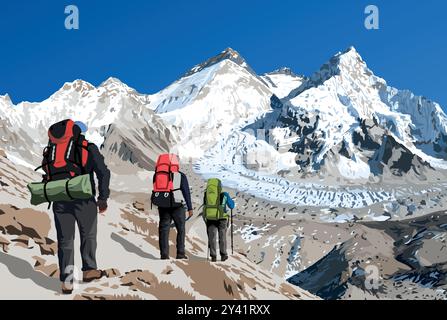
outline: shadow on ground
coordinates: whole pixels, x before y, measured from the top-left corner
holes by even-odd
[[[28,279],[32,281],[37,285],[43,288],[59,293],[60,285],[59,280],[55,278],[51,278],[40,272],[33,269],[33,267],[26,261],[8,254],[0,252],[0,263],[5,265],[8,269],[11,274],[18,278],[23,279]]]
[[[124,238],[115,233],[111,233],[111,239],[117,242],[122,245],[125,250],[131,253],[133,253],[143,258],[154,260],[159,260],[156,257],[144,251],[143,250]]]

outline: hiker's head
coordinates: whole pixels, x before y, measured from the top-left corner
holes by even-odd
[[[86,133],[88,129],[88,127],[84,122],[80,121],[75,121],[77,122],[74,122],[76,126],[78,126],[80,128],[80,132],[82,133]]]

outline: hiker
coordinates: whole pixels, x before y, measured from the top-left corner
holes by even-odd
[[[227,229],[229,225],[229,219],[228,208],[233,211],[235,204],[233,200],[227,192],[223,192],[222,189],[221,180],[213,178],[208,180],[206,190],[204,196],[204,200],[203,205],[204,209],[203,213],[203,217],[206,223],[208,238],[208,244],[212,263],[217,261],[216,238],[218,233],[218,238],[221,260],[225,262],[228,258],[227,249],[227,238],[226,240]]]
[[[90,181],[92,188],[92,196],[88,199],[73,199],[69,201],[57,201],[53,203],[53,211],[57,233],[60,276],[63,294],[71,294],[73,290],[75,224],[77,223],[80,232],[83,281],[88,282],[101,278],[105,272],[98,270],[96,260],[97,238],[97,213],[105,214],[107,207],[107,202],[110,193],[109,189],[110,173],[97,146],[87,141],[82,133],[88,129],[84,123],[76,123],[71,120],[64,120],[51,126],[48,131],[49,139],[48,147],[44,151],[44,158],[42,162],[42,168],[45,172],[44,179],[45,184],[54,181],[70,179],[82,175],[90,175]],[[95,173],[98,181],[98,197],[95,201],[96,192],[94,175]],[[68,193],[68,181],[66,187]]]
[[[188,218],[192,218],[193,212],[191,197],[188,180],[185,174],[179,171],[180,168],[178,156],[174,154],[162,154],[158,158],[153,179],[153,189],[151,199],[151,203],[158,207],[159,215],[160,219],[159,224],[159,236],[160,258],[163,260],[169,260],[169,235],[172,221],[174,221],[174,225],[177,231],[177,237],[176,242],[177,250],[176,259],[188,259],[185,252],[185,236],[186,208],[188,212]]]

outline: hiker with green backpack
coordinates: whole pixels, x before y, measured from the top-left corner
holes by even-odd
[[[230,223],[229,219],[232,218],[232,211],[236,205],[233,200],[227,192],[223,192],[221,180],[214,178],[208,180],[204,196],[203,213],[203,217],[205,221],[207,229],[209,250],[212,262],[217,262],[216,236],[218,235],[219,246],[221,261],[225,261],[228,259],[227,248],[227,238],[226,240],[227,229]],[[227,213],[229,208],[231,211],[231,216]],[[231,226],[233,224],[231,220]]]

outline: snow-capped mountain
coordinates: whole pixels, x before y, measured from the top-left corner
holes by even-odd
[[[63,87],[46,100],[40,103],[35,103],[23,102],[14,107],[11,113],[15,113],[15,119],[14,124],[18,126],[25,126],[30,129],[30,133],[38,139],[43,138],[43,143],[46,143],[46,132],[49,125],[68,117],[85,122],[89,127],[91,135],[90,139],[96,143],[101,145],[101,131],[104,131],[107,126],[115,122],[119,116],[121,110],[132,105],[142,105],[148,102],[146,95],[141,95],[118,80],[111,77],[97,88],[85,81],[79,80],[69,83],[65,83]]]
[[[305,81],[278,104],[275,109],[249,127],[249,129],[264,129],[268,131],[266,137],[280,151],[295,152],[299,173],[317,173],[326,172],[349,179],[367,179],[373,176],[381,175],[388,170],[394,175],[401,175],[408,172],[423,176],[422,171],[429,170],[433,167],[445,167],[445,162],[439,159],[446,159],[445,141],[447,118],[439,105],[421,97],[417,97],[407,91],[400,91],[388,86],[384,80],[374,75],[353,47],[335,56],[310,78]]]
[[[321,123],[320,128],[325,127],[328,132],[332,133],[330,139],[336,142],[344,132],[348,131],[352,124],[358,119],[376,119],[380,125],[387,129],[407,145],[433,143],[437,139],[441,139],[441,135],[445,134],[447,126],[447,118],[439,105],[430,101],[423,97],[418,97],[407,91],[400,91],[387,85],[386,81],[374,75],[355,49],[351,47],[347,51],[337,54],[307,81],[288,96],[288,105],[295,108],[320,115]],[[335,127],[328,122],[338,118],[345,121],[337,121]],[[428,154],[435,155],[432,149]]]
[[[36,152],[38,145],[32,137],[28,133],[25,127],[15,125],[18,116],[14,111],[14,107],[9,95],[0,96],[0,146],[4,148],[6,152],[12,152],[15,154],[9,154],[10,158],[15,160],[16,163],[23,164],[24,160],[37,159],[39,154]]]
[[[148,170],[152,170],[155,166],[155,161],[159,154],[165,153],[170,151],[171,147],[175,145],[175,141],[171,135],[170,131],[165,124],[154,112],[143,105],[122,110],[120,114],[120,120],[110,125],[104,135],[103,152],[109,164],[114,164],[116,173],[128,173],[134,171],[132,165]]]
[[[195,67],[183,77],[155,95],[151,96],[151,107],[169,126],[178,144],[178,152],[182,158],[191,158],[195,159],[203,155],[205,151],[227,136],[234,128],[246,125],[270,109],[272,92],[262,79],[256,75],[239,54],[230,48],[222,53]]]
[[[219,54],[206,60],[206,61],[196,65],[183,75],[182,78],[190,76],[203,70],[225,60],[231,61],[244,68],[253,75],[257,76],[256,72],[248,65],[246,61],[238,52],[231,48],[227,48]]]
[[[262,76],[262,78],[267,84],[272,91],[277,97],[281,99],[287,97],[291,92],[293,90],[301,86],[301,84],[307,79],[303,76],[300,76],[295,74],[290,68],[284,67],[271,72],[267,73]]]
[[[107,244],[115,249],[113,234],[124,236],[123,248],[130,248],[146,261],[147,241],[152,256],[158,254],[156,241],[157,221],[147,214],[150,179],[145,173],[153,168],[157,154],[177,151],[183,159],[196,158],[192,167],[182,166],[190,179],[194,209],[202,205],[204,178],[219,177],[236,199],[237,241],[246,243],[244,254],[253,262],[237,266],[262,266],[282,277],[292,276],[319,261],[315,267],[295,278],[299,284],[301,279],[311,280],[317,290],[329,282],[313,280],[336,279],[338,285],[344,285],[346,275],[351,277],[374,258],[383,264],[382,253],[394,259],[395,247],[406,251],[408,242],[421,240],[427,223],[425,217],[418,224],[418,230],[402,228],[409,221],[402,221],[402,225],[386,224],[381,230],[371,223],[371,230],[356,226],[359,220],[374,220],[379,224],[389,219],[397,220],[428,213],[436,223],[435,234],[414,246],[407,260],[411,263],[425,252],[430,267],[422,271],[427,279],[440,274],[430,266],[438,265],[444,233],[439,215],[444,214],[447,164],[447,117],[438,104],[409,92],[393,88],[372,72],[353,47],[333,57],[310,77],[298,76],[286,68],[258,76],[239,53],[230,49],[194,67],[171,85],[155,94],[141,94],[113,77],[96,87],[80,79],[67,84],[43,102],[13,104],[8,96],[0,96],[0,174],[0,194],[11,211],[29,207],[25,184],[40,177],[29,169],[39,165],[43,145],[47,144],[47,129],[52,123],[68,118],[84,121],[89,127],[88,139],[100,146],[112,172],[111,220],[107,220]],[[201,220],[190,221],[190,247],[194,256],[205,256],[207,245],[197,240],[206,238]],[[318,267],[341,257],[344,265],[330,278],[321,278]],[[191,269],[184,273],[178,267],[173,274],[181,273],[186,285],[190,290]],[[123,278],[123,286],[128,287],[130,277],[142,277],[142,271],[132,271]],[[348,267],[343,261],[364,260],[365,264]],[[250,286],[251,297],[259,297],[259,290]],[[420,278],[418,270],[403,276]],[[331,251],[332,247],[341,243],[343,251]],[[121,270],[128,270],[128,261],[122,260]],[[322,220],[327,225],[317,233]],[[170,274],[159,268],[164,277]],[[344,260],[346,252],[353,255]],[[228,293],[226,284],[222,290]]]
[[[363,208],[379,203],[390,203],[396,200],[396,194],[411,196],[411,190],[400,190],[403,181],[410,180],[414,183],[439,182],[447,165],[442,156],[445,116],[439,105],[422,98],[389,87],[384,80],[374,75],[354,48],[350,48],[346,51],[337,54],[317,72],[280,101],[275,95],[271,99],[271,109],[244,128],[232,132],[196,162],[195,169],[207,178],[217,175],[221,177],[224,184],[267,200],[302,206],[324,207]],[[433,150],[439,153],[422,151],[423,145],[428,146],[434,145]],[[383,184],[394,184],[396,189],[382,189]],[[375,185],[375,187],[345,187],[351,185]],[[428,120],[417,119],[428,116]]]
[[[386,90],[382,90],[380,93],[382,99],[390,108],[393,111],[409,115],[411,119],[411,124],[410,128],[411,136],[416,147],[427,154],[440,159],[447,160],[447,148],[446,146],[447,138],[446,134],[447,130],[447,118],[439,104],[431,101],[425,97],[417,96],[407,90],[400,90],[390,87],[386,87]]]
[[[20,145],[10,138],[10,142],[5,144],[5,149],[13,156],[23,154],[19,147],[25,145],[24,150],[31,150],[32,156],[24,156],[25,160],[35,164],[40,162],[42,148],[48,141],[47,131],[50,124],[69,118],[86,123],[89,128],[87,138],[92,142],[100,146],[104,144],[105,151],[111,159],[113,151],[123,160],[142,166],[149,164],[148,155],[152,155],[154,151],[146,152],[144,146],[150,143],[155,151],[157,146],[163,146],[163,150],[167,150],[171,141],[169,137],[169,131],[154,112],[147,107],[149,103],[149,96],[140,94],[117,79],[111,77],[96,88],[90,83],[80,80],[64,84],[64,86],[45,101],[38,103],[23,102],[15,106],[6,96],[0,102],[0,117],[8,130],[1,135],[3,139],[13,135],[22,137],[27,143]],[[128,132],[127,136],[123,137],[119,132]],[[104,142],[106,137],[110,138],[110,141]],[[121,136],[117,142],[117,135]]]
[[[89,127],[88,139],[98,145],[103,145],[108,157],[117,160],[114,156],[149,169],[158,153],[170,150],[179,153],[183,159],[200,157],[206,150],[222,139],[236,126],[245,126],[270,109],[272,92],[263,80],[257,76],[241,56],[234,50],[229,49],[193,68],[181,78],[165,89],[153,95],[140,94],[117,79],[111,78],[97,87],[85,81],[79,80],[66,84],[45,101],[38,103],[22,102],[15,107],[6,96],[2,99],[3,118],[11,122],[9,131],[13,131],[17,128],[23,128],[36,144],[26,149],[34,150],[35,154],[29,161],[35,163],[40,157],[41,148],[47,143],[47,129],[51,124],[66,118],[84,121]],[[13,145],[5,148],[12,153]]]
[[[196,167],[209,169],[215,165],[227,170],[231,167],[244,167],[248,175],[258,176],[260,170],[265,174],[293,178],[318,176],[367,181],[388,173],[392,176],[413,175],[426,180],[435,168],[445,168],[447,127],[447,118],[439,105],[425,98],[389,87],[384,80],[374,75],[354,48],[336,55],[309,78],[298,76],[286,67],[259,77],[239,53],[230,48],[194,67],[178,80],[159,92],[151,95],[141,94],[113,77],[96,87],[80,79],[67,84],[42,103],[23,102],[14,107],[8,96],[0,97],[0,113],[2,136],[6,151],[35,163],[39,159],[42,146],[47,142],[46,130],[53,123],[69,117],[86,123],[89,127],[88,139],[103,146],[108,158],[136,164],[144,168],[151,167],[157,154],[168,150],[179,153],[183,159],[206,159],[208,165]],[[259,135],[258,130],[265,130],[265,136]],[[215,159],[212,155],[219,155],[225,159]],[[26,143],[17,143],[22,138]]]

